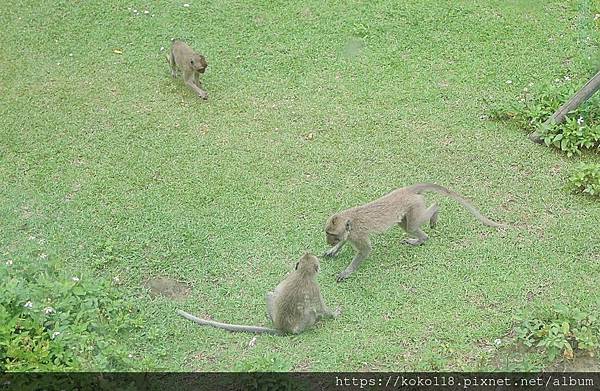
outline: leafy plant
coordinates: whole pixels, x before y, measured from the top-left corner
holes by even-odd
[[[588,163],[590,164],[580,164],[575,171],[569,178],[567,187],[572,191],[579,192],[593,196],[600,196],[600,164]]]
[[[62,274],[54,264],[34,261],[20,262],[10,260],[0,265],[0,309],[0,371],[127,370],[136,368],[137,363],[122,342],[130,331],[141,328],[142,320],[129,300],[106,280],[80,278]]]
[[[581,116],[577,119],[566,117],[564,123],[558,125],[554,124],[547,126],[542,124],[538,125],[538,131],[547,146],[551,145],[567,153],[569,157],[575,154],[580,154],[582,149],[588,149],[596,147],[600,147],[600,125],[587,126]]]
[[[583,311],[577,308],[571,309],[563,305],[557,305],[547,316],[519,319],[520,323],[516,329],[517,339],[527,346],[539,348],[546,354],[549,360],[555,360],[561,353],[564,358],[571,359],[575,356],[575,351],[594,351],[600,347],[600,320],[597,314],[591,311]]]
[[[577,91],[575,84],[561,84],[542,88],[541,92],[534,95],[526,89],[518,100],[505,107],[499,107],[491,110],[491,118],[498,120],[511,120],[516,122],[517,126],[529,132],[537,131],[547,146],[552,146],[561,150],[569,156],[580,153],[584,149],[600,148],[600,100],[596,95],[575,110],[569,113],[564,122],[557,124],[544,125],[545,121],[564,103]]]

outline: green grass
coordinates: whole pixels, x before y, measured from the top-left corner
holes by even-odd
[[[181,2],[9,2],[0,5],[0,261],[38,262],[42,253],[83,278],[116,278],[147,315],[147,331],[131,342],[132,356],[154,358],[156,367],[171,370],[441,370],[486,368],[494,354],[493,341],[506,335],[514,325],[514,315],[535,305],[571,304],[583,307],[596,302],[600,276],[599,203],[563,190],[566,174],[580,161],[599,162],[597,154],[571,159],[530,142],[514,126],[484,120],[490,102],[511,101],[526,86],[566,76],[587,78],[597,67],[598,0],[342,2],[191,1],[188,8]],[[451,200],[430,196],[441,204],[440,223],[427,244],[415,249],[400,245],[400,229],[373,238],[374,252],[346,283],[336,284],[335,275],[351,261],[350,248],[333,260],[323,261],[319,280],[327,303],[343,308],[343,316],[296,337],[259,336],[254,347],[247,346],[252,336],[196,326],[174,314],[176,308],[223,321],[265,325],[264,292],[273,288],[306,249],[321,254],[326,248],[323,225],[332,212],[372,200],[395,188],[424,180],[446,185],[468,197],[488,216],[515,226],[504,233],[483,227]],[[177,36],[206,55],[210,66],[203,78],[210,100],[202,102],[178,80],[171,80],[163,49]],[[193,289],[184,301],[150,297],[142,282],[157,275],[187,281]],[[35,252],[22,245],[33,236],[39,240]]]

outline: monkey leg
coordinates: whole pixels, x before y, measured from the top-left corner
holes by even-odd
[[[171,53],[168,59],[168,60],[171,70],[172,77],[175,78],[177,77],[177,69],[174,56],[173,53]]]
[[[408,211],[400,225],[410,235],[417,238],[410,238],[403,240],[403,243],[415,246],[423,243],[429,239],[428,235],[420,229],[421,225],[427,222],[434,225],[437,221],[438,209],[437,205],[433,205],[427,209],[422,205],[416,205]]]
[[[268,316],[271,321],[273,321],[273,308],[275,297],[275,293],[273,292],[266,292],[265,297],[267,309]]]
[[[328,257],[333,257],[337,256],[346,242],[347,241],[343,240],[339,242],[334,246],[325,252],[323,256]]]
[[[358,253],[356,254],[351,263],[347,266],[345,270],[338,274],[337,278],[337,282],[341,282],[345,279],[357,269],[365,258],[370,254],[372,248],[368,239],[363,239],[359,241],[351,241],[352,245]]]
[[[437,205],[438,204],[434,204],[428,209],[433,209],[434,211],[431,216],[429,221],[430,225],[430,228],[434,228],[436,225],[438,220],[439,208]]]

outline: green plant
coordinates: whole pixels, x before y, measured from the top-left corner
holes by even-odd
[[[581,164],[577,167],[575,172],[569,177],[567,186],[570,191],[579,192],[593,196],[597,196],[600,195],[600,164],[588,163],[590,164]]]
[[[529,132],[537,131],[547,146],[552,146],[566,153],[569,157],[575,154],[580,154],[583,149],[600,148],[600,99],[595,96],[575,110],[569,113],[564,122],[557,124],[553,123],[548,125],[543,123],[565,102],[576,92],[575,86],[580,84],[563,84],[542,87],[540,93],[532,94],[525,90],[517,101],[512,103],[505,107],[499,107],[491,110],[491,118],[499,120],[512,120],[516,122],[517,126]]]
[[[248,358],[248,359],[237,362],[234,368],[236,371],[245,372],[267,371],[272,372],[286,372],[292,370],[292,365],[278,355],[269,353],[261,356]]]
[[[135,309],[122,293],[105,280],[79,278],[61,273],[54,264],[45,261],[23,262],[9,260],[0,266],[0,289],[3,293],[0,297],[0,371],[50,371],[73,370],[126,370],[136,368],[136,363],[121,342],[130,331],[141,327],[141,320]]]
[[[565,121],[561,124],[554,124],[548,125],[538,124],[538,131],[540,136],[548,146],[552,145],[564,152],[570,157],[574,154],[580,154],[582,149],[588,149],[596,147],[600,147],[600,125],[586,125],[582,116],[577,119],[566,117]]]
[[[544,316],[519,319],[520,323],[516,328],[517,340],[522,342],[528,347],[540,348],[547,356],[550,361],[554,360],[561,354],[568,359],[573,359],[576,350],[585,351],[593,351],[600,347],[600,321],[595,312],[581,310],[577,308],[572,309],[562,305],[556,305],[552,311]]]

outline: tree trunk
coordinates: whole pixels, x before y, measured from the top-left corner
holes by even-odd
[[[552,123],[560,124],[564,121],[565,117],[570,111],[574,110],[591,97],[600,87],[600,70],[596,75],[591,78],[576,94],[571,97],[571,99],[564,104],[550,117],[545,121],[544,125],[548,125]],[[536,130],[528,136],[530,140],[541,145],[543,142]]]

